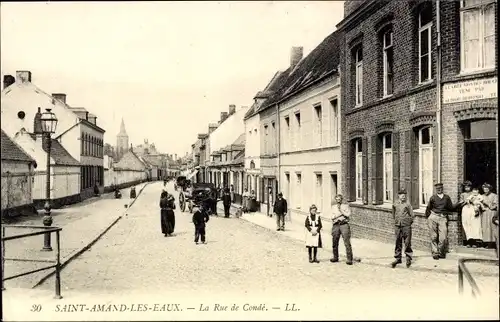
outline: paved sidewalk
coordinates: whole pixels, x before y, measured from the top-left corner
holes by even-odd
[[[394,259],[394,245],[390,244],[366,239],[352,238],[351,242],[355,259],[359,259],[362,264],[381,266],[389,266]],[[243,214],[241,218],[256,225],[275,231],[279,234],[287,236],[300,242],[304,243],[305,239],[305,229],[304,225],[305,217],[296,216],[290,221],[285,221],[285,231],[276,231],[276,221],[274,215],[272,218],[263,213],[256,212]],[[428,251],[414,250],[414,258],[411,269],[423,271],[434,271],[444,273],[458,273],[458,258],[464,257],[455,253],[449,253],[446,259],[434,260]],[[487,276],[498,276],[499,270],[497,266],[487,264],[467,263],[467,266],[472,273]],[[323,219],[323,227],[322,236],[323,248],[318,252],[327,252],[330,258],[332,253],[331,224]],[[341,237],[339,245],[339,255],[345,262],[345,248]],[[219,216],[223,215],[222,204],[218,203]],[[231,206],[231,214],[235,213],[237,207]],[[406,269],[405,265],[398,265],[397,269]],[[467,254],[467,257],[478,257],[473,255]]]
[[[124,199],[113,199],[107,198],[90,203],[78,204],[58,210],[58,215],[54,219],[53,227],[63,228],[60,234],[61,252],[61,262],[63,266],[90,247],[94,243],[108,230],[116,223],[140,195],[141,190],[146,187],[148,183],[143,183],[136,186],[137,195],[136,199],[129,199],[129,189],[123,193]],[[46,260],[56,260],[56,234],[51,237],[53,252],[42,252],[44,236],[42,235],[6,241],[5,254],[6,258]],[[29,288],[35,287],[53,273],[54,269],[50,269],[4,282],[6,288],[12,287]],[[34,269],[50,266],[50,263],[20,262],[7,260],[5,264],[4,277],[11,276]],[[6,227],[5,235],[9,236],[38,231],[37,229],[24,229],[12,227]],[[41,225],[40,220],[36,222],[31,221],[23,222],[22,225]]]

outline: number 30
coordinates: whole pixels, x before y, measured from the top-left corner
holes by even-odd
[[[38,304],[34,304],[33,306],[32,304],[31,312],[40,312],[42,308],[42,306]]]

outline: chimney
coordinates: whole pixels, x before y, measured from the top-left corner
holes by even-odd
[[[40,107],[38,107],[38,110],[34,118],[34,124],[33,129],[34,129],[33,133],[37,135],[37,136],[42,134],[43,133],[41,119],[42,116]]]
[[[220,115],[220,123],[223,123],[228,117],[228,112],[221,112]]]
[[[290,63],[290,67],[293,68],[298,64],[303,57],[303,47],[292,47],[291,52]]]
[[[30,71],[16,71],[16,79],[21,83],[31,82],[31,77],[32,75]]]
[[[209,125],[208,134],[210,134],[215,131],[218,127],[218,124],[214,123],[210,123]]]
[[[3,89],[4,89],[15,83],[15,78],[11,75],[4,75],[3,82]]]
[[[54,93],[53,92],[52,97],[66,104],[66,94],[62,93]]]
[[[230,105],[229,106],[229,115],[233,115],[234,114],[236,109],[236,105],[232,104]]]
[[[174,160],[177,160],[177,154],[174,154]]]

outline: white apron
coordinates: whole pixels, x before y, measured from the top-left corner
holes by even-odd
[[[466,204],[462,209],[462,223],[465,234],[467,240],[472,239],[482,240],[483,237],[482,234],[481,215],[475,217],[476,213],[475,208],[472,204]]]
[[[311,221],[311,217],[309,214],[308,219],[308,220],[311,225],[311,232],[309,232],[306,227],[305,229],[306,237],[305,239],[306,243],[306,247],[318,247],[319,245],[320,233],[316,234],[316,236],[313,236],[312,232],[317,231],[319,215],[316,215],[315,221]]]

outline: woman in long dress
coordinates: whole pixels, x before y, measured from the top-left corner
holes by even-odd
[[[167,200],[166,216],[167,232],[168,236],[172,236],[173,233],[175,228],[175,215],[174,211],[175,207],[175,199],[173,195],[169,194],[168,193]]]
[[[487,247],[489,243],[495,242],[494,235],[494,229],[496,228],[492,223],[493,218],[495,214],[498,210],[498,196],[490,190],[493,188],[490,184],[486,183],[482,186],[484,194],[482,195],[482,199],[483,211],[481,219],[482,225],[482,231],[484,246]]]
[[[169,203],[168,198],[168,194],[166,191],[162,191],[160,199],[161,219],[161,231],[164,235],[166,238],[168,235],[168,223],[167,219],[168,203]]]
[[[480,207],[475,200],[478,196],[478,190],[471,191],[471,184],[469,180],[464,183],[464,191],[459,198],[461,198],[460,203],[462,206],[462,211],[461,213],[463,229],[464,229],[466,237],[466,243],[467,247],[477,247],[477,244],[482,238]]]
[[[317,214],[317,207],[313,204],[310,208],[310,213],[305,221],[306,235],[305,242],[306,240],[306,248],[308,249],[309,261],[311,263],[320,263],[317,259],[317,252],[318,248],[322,248],[321,232],[322,226],[321,220],[319,214]]]

